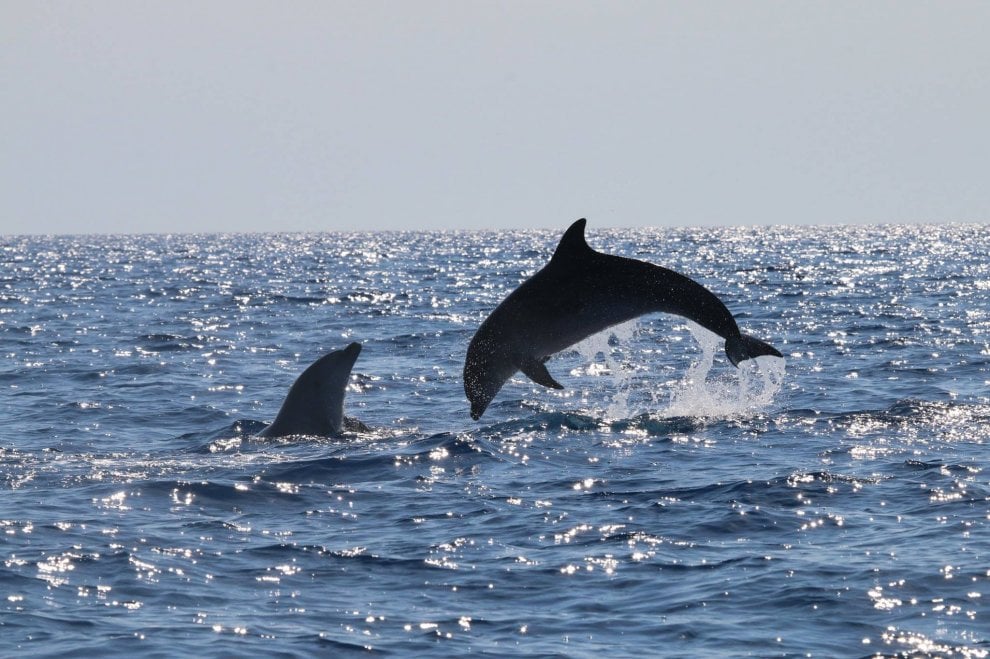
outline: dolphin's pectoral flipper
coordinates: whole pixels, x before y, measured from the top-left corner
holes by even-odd
[[[738,366],[741,361],[761,356],[769,356],[782,357],[782,354],[772,346],[761,340],[751,336],[741,334],[737,337],[730,337],[726,339],[725,346],[725,351],[730,361],[734,366]]]
[[[552,378],[545,365],[546,358],[539,360],[531,358],[520,364],[520,370],[533,381],[545,387],[556,389],[563,389],[564,387]]]

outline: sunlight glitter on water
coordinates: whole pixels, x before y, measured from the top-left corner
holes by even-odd
[[[988,499],[986,455],[990,422],[986,229],[910,229],[899,244],[897,230],[864,229],[603,231],[592,242],[602,250],[657,262],[695,277],[723,299],[744,329],[788,353],[788,361],[759,359],[736,370],[724,358],[724,344],[668,314],[650,315],[555,356],[549,370],[567,389],[550,391],[520,376],[507,386],[483,423],[469,422],[460,377],[467,341],[486,313],[548,258],[559,236],[547,233],[275,236],[42,240],[24,245],[22,266],[0,263],[0,336],[6,341],[0,383],[7,432],[0,450],[0,483],[6,485],[0,531],[4,541],[0,654],[176,654],[209,653],[214,633],[246,654],[349,655],[372,650],[399,656],[649,654],[661,646],[668,655],[986,656]],[[352,339],[366,347],[348,392],[347,410],[374,430],[320,441],[265,441],[252,436],[273,416],[303,363]],[[929,247],[928,235],[948,237],[947,248]],[[136,628],[148,637],[140,647],[127,641]]]

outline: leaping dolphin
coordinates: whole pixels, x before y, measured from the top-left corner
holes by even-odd
[[[734,318],[718,297],[698,283],[679,273],[647,262],[598,252],[589,247],[584,237],[586,219],[578,219],[566,231],[548,264],[524,282],[498,305],[478,329],[469,345],[463,370],[465,392],[470,403],[472,419],[478,420],[506,381],[519,370],[542,386],[558,389],[564,388],[549,373],[545,365],[550,356],[602,330],[647,313],[664,312],[683,316],[724,337],[726,355],[734,366],[745,360],[764,355],[782,356],[780,352],[761,340],[742,334]]]
[[[337,435],[352,423],[360,427],[360,423],[344,417],[343,404],[346,389],[353,366],[361,350],[361,345],[355,342],[341,350],[330,352],[317,360],[303,371],[292,385],[274,421],[257,434],[262,437],[280,437],[292,435],[327,436]]]

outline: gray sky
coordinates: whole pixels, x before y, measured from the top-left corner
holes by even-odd
[[[563,227],[585,215],[593,226],[776,224],[990,220],[990,2],[714,2],[456,1],[446,2],[66,1],[0,0],[0,234],[49,233]]]

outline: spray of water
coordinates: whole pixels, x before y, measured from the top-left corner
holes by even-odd
[[[732,369],[717,377],[709,378],[716,352],[721,346],[721,337],[688,320],[687,327],[702,349],[701,357],[688,368],[683,378],[671,392],[669,405],[659,413],[663,417],[685,416],[700,417],[725,417],[758,410],[769,405],[782,386],[785,364],[783,359],[771,357],[762,357],[741,362],[738,369]]]
[[[687,320],[687,327],[701,349],[701,355],[672,386],[669,381],[664,381],[662,391],[653,392],[652,399],[656,408],[654,415],[663,418],[686,416],[691,417],[723,418],[767,408],[781,388],[785,369],[784,359],[764,357],[742,362],[738,369],[730,368],[716,376],[711,376],[715,356],[722,347],[722,339],[708,330]],[[575,349],[589,365],[583,369],[572,371],[572,375],[590,374],[611,377],[614,391],[604,412],[605,417],[611,419],[629,418],[635,414],[637,403],[630,402],[636,371],[649,370],[649,365],[638,365],[622,360],[621,353],[610,341],[614,336],[617,345],[631,345],[638,328],[637,320],[633,320],[593,336],[575,345]],[[637,378],[636,382],[652,381],[656,378]]]
[[[612,327],[607,331],[592,336],[575,345],[574,348],[584,360],[591,363],[587,370],[592,374],[610,375],[614,384],[614,392],[604,413],[607,418],[623,418],[629,415],[629,400],[633,376],[636,369],[632,364],[623,361],[610,341],[614,338],[617,345],[630,345],[639,326],[635,319]],[[604,367],[597,361],[600,354],[604,359]]]

